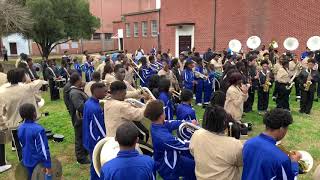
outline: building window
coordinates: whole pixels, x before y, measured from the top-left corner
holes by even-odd
[[[139,31],[138,27],[138,23],[136,21],[134,24],[134,37],[138,37],[139,36],[139,32],[137,31]]]
[[[148,29],[147,21],[143,21],[142,24],[142,35],[143,37],[147,37],[147,33]]]
[[[131,24],[127,23],[125,24],[126,30],[126,37],[130,37],[131,36],[130,25]]]
[[[105,40],[111,40],[113,34],[111,33],[105,33]]]
[[[151,23],[151,35],[153,36],[157,36],[158,34],[158,25],[156,20],[152,20]]]
[[[100,40],[101,38],[101,33],[94,33],[92,37],[93,40]]]

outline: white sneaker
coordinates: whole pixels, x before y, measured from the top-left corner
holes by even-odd
[[[296,99],[301,99],[301,96],[296,96]]]
[[[0,173],[4,172],[8,170],[13,166],[11,165],[2,165],[4,166],[0,166]]]
[[[198,103],[197,106],[202,106],[202,103]]]
[[[14,147],[12,147],[12,151],[16,151],[16,148]]]

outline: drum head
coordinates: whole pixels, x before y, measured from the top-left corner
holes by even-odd
[[[61,163],[57,159],[53,158],[51,160],[52,172],[53,170],[52,176],[52,180],[61,180],[62,174],[62,167]],[[43,168],[44,168],[42,164],[38,164],[35,168],[32,175],[32,180],[41,180],[45,179],[45,173],[43,172]]]
[[[23,163],[20,163],[16,166],[15,171],[15,179],[18,180],[28,180],[28,170],[21,164]]]

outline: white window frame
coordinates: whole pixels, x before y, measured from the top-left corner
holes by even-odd
[[[151,36],[155,37],[158,36],[158,24],[157,20],[152,20],[151,23]]]
[[[143,37],[147,37],[148,33],[148,22],[146,21],[142,21],[141,25],[142,23],[141,28],[142,26],[142,35]]]
[[[138,22],[134,22],[134,37],[139,37],[139,23]]]
[[[131,34],[130,23],[125,23],[126,35],[126,37],[131,37]]]

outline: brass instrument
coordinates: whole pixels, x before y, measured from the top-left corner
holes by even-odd
[[[152,100],[156,100],[156,98],[155,97],[149,89],[150,88],[145,87],[141,87],[141,85],[139,88],[146,93],[147,93]]]
[[[188,140],[188,142],[191,138],[191,137],[195,131],[201,129],[201,127],[195,125],[189,122],[185,122],[183,123],[179,126],[179,128],[178,133],[181,139],[184,140]]]
[[[205,75],[197,71],[194,71],[195,76],[198,78],[200,78],[206,80],[208,77]]]
[[[286,89],[289,90],[290,90],[295,83],[294,80],[298,74],[298,73],[297,69],[294,75],[293,75],[288,84],[287,86],[286,84]]]
[[[266,74],[266,79],[264,84],[263,85],[263,91],[265,92],[269,92],[270,86],[271,86],[270,77],[270,73],[268,70]]]
[[[242,47],[242,45],[240,41],[236,39],[233,39],[229,41],[228,46],[233,52],[239,53]]]
[[[309,70],[311,71],[306,73],[308,73],[308,75],[306,83],[303,84],[304,88],[305,91],[309,91],[310,89],[311,84],[312,86],[312,80],[311,82],[312,78],[311,73],[313,71]]]
[[[296,151],[299,152],[301,154],[301,158],[298,162],[299,166],[299,173],[300,173],[304,174],[308,172],[312,169],[313,165],[313,158],[310,153],[309,153],[305,151]],[[295,151],[290,151],[285,148],[281,143],[282,142],[277,142],[277,144],[276,144],[279,149],[289,156],[295,153],[293,152]]]
[[[128,98],[124,100],[124,101],[129,103],[135,107],[140,108],[144,107],[145,105],[145,104],[135,99],[131,98]]]
[[[320,37],[318,36],[313,36],[309,38],[307,42],[307,47],[312,51],[316,51],[320,49]]]
[[[299,46],[299,42],[296,38],[292,37],[288,37],[288,39],[287,37],[283,43],[284,48],[289,51],[293,51],[297,49]]]
[[[261,43],[261,39],[257,36],[252,36],[248,38],[246,43],[249,48],[254,50],[258,48],[259,47]]]
[[[278,44],[275,40],[271,40],[273,41],[269,44],[269,48],[270,47],[273,49],[277,49],[278,48]]]

